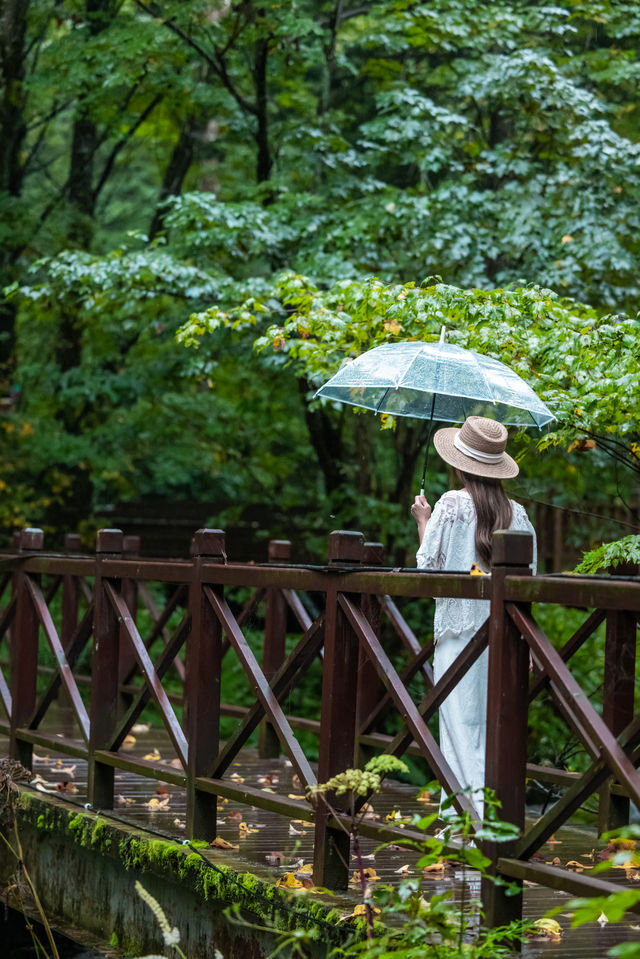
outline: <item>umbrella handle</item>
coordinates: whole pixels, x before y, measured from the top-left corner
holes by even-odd
[[[431,421],[429,428],[426,444],[424,465],[421,483],[420,495],[424,495],[425,490],[428,462],[429,450],[433,428],[433,421]]]

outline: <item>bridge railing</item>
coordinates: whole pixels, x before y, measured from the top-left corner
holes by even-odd
[[[584,894],[602,894],[611,884],[530,862],[531,856],[590,795],[601,791],[603,825],[624,821],[630,800],[640,807],[640,716],[634,712],[635,653],[640,596],[639,579],[530,575],[532,539],[524,533],[496,532],[491,576],[382,568],[381,544],[366,544],[361,533],[341,530],[330,534],[328,562],[323,566],[293,566],[288,541],[272,542],[267,563],[234,564],[227,556],[223,530],[199,530],[194,536],[189,560],[153,560],[136,556],[138,543],[117,530],[100,530],[95,557],[77,553],[77,540],[67,540],[67,554],[44,554],[42,531],[24,530],[16,553],[1,559],[6,599],[0,618],[0,640],[9,652],[9,670],[0,671],[1,730],[9,736],[11,755],[30,768],[34,745],[87,761],[89,800],[97,809],[113,807],[115,770],[127,771],[187,788],[187,835],[210,838],[216,835],[218,796],[315,823],[314,880],[323,886],[347,886],[350,841],[327,807],[238,783],[228,775],[231,764],[259,726],[261,755],[287,754],[304,789],[355,764],[364,746],[400,756],[410,751],[421,756],[461,810],[473,811],[427,724],[449,692],[489,646],[488,716],[486,781],[501,801],[503,818],[520,826],[522,838],[508,847],[485,845],[497,872],[521,882],[524,878]],[[585,774],[563,774],[566,791],[536,825],[525,831],[528,703],[545,688],[593,759]],[[400,613],[397,602],[443,596],[491,600],[491,616],[436,685],[428,660],[432,646],[416,637]],[[603,714],[599,714],[573,677],[566,663],[603,619],[606,623]],[[156,706],[176,756],[173,765],[135,757],[122,747],[128,734],[150,701]],[[531,615],[531,603],[565,605],[585,610],[585,622],[558,652]],[[323,665],[319,722],[286,715],[282,705],[320,657]],[[235,656],[255,693],[255,704],[242,708],[222,702],[220,685],[224,655]],[[75,716],[77,732],[44,729],[42,724],[60,688],[64,690]],[[489,882],[482,892],[489,921],[496,925],[518,912],[518,897],[508,899]],[[242,630],[260,604],[264,610],[264,642],[260,661]],[[381,637],[382,616],[388,618],[410,660],[399,669]],[[38,685],[39,636],[41,632],[56,664],[45,684]],[[314,728],[319,736],[317,767],[307,756],[295,731]],[[389,825],[365,821],[360,830],[381,840],[404,837]],[[375,724],[392,710],[400,717],[396,735],[381,733]],[[235,614],[228,595],[238,588],[251,591],[248,601]],[[220,734],[222,717],[231,713],[239,719],[235,731],[223,741]],[[84,649],[92,642],[90,676],[82,677],[77,668]],[[165,679],[171,669],[182,685],[182,696],[168,694]],[[300,636],[287,653],[287,620],[294,617]],[[158,608],[150,584],[162,584],[168,598],[163,609]],[[143,638],[137,624],[144,606],[154,624]],[[413,692],[418,677],[426,690],[420,699]],[[59,589],[57,624],[50,612]],[[347,819],[346,810],[335,800],[338,818]],[[301,602],[304,595],[316,597],[313,605]],[[179,719],[176,700],[184,707]]]

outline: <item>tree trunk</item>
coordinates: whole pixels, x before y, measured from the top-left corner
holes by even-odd
[[[257,147],[256,176],[258,184],[269,179],[272,165],[272,159],[270,151],[268,121],[267,74],[268,52],[268,37],[261,37],[255,43],[255,59],[253,72],[256,95],[257,117],[256,141]]]
[[[30,0],[0,0],[0,66],[2,86],[0,106],[0,192],[17,198],[21,193],[24,174],[22,154],[26,130],[24,111],[25,100],[24,83],[25,68],[24,57],[28,9]],[[13,356],[15,340],[15,305],[9,301],[0,304],[0,339],[3,355],[9,358]],[[8,285],[12,278],[7,269],[15,257],[15,247],[8,237],[0,250],[0,285]],[[0,366],[0,378],[9,371]]]
[[[334,426],[327,412],[322,408],[311,411],[305,399],[312,387],[307,380],[301,377],[297,379],[298,386],[303,405],[303,410],[311,444],[316,454],[317,459],[324,478],[326,492],[331,495],[345,480],[342,464],[343,444],[340,427]]]
[[[95,156],[100,144],[100,135],[95,122],[81,102],[73,126],[68,187],[68,195],[71,205],[75,208],[76,216],[69,230],[69,239],[82,248],[88,248],[93,234],[93,217],[97,195],[93,188]],[[86,0],[84,15],[87,22],[89,34],[92,38],[97,36],[109,26],[114,13],[113,0]]]
[[[21,156],[23,143],[26,133],[26,125],[23,112],[25,100],[24,85],[24,50],[29,0],[3,0],[0,4],[0,68],[2,72],[2,99],[0,103],[0,127],[2,134],[0,141],[0,190],[14,196],[19,196],[22,187],[23,167]]]
[[[181,192],[184,181],[193,161],[195,149],[195,136],[200,127],[193,115],[187,117],[180,131],[179,136],[164,174],[163,181],[160,191],[157,204],[149,230],[149,239],[153,239],[163,230],[166,213],[165,201],[172,196],[178,196]]]

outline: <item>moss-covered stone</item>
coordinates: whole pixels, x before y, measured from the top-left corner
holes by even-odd
[[[311,938],[336,943],[344,941],[348,928],[353,933],[354,923],[338,923],[339,914],[336,909],[304,892],[292,892],[276,886],[251,872],[241,872],[221,863],[211,861],[200,851],[208,847],[202,842],[185,843],[147,837],[143,832],[88,810],[70,810],[67,804],[56,797],[30,797],[28,802],[20,803],[20,821],[48,833],[80,847],[93,857],[100,856],[118,862],[124,871],[153,875],[164,882],[180,884],[181,888],[191,890],[201,901],[217,905],[222,910],[231,907],[251,922],[279,931],[305,930]],[[124,934],[116,937],[120,948],[131,948]]]

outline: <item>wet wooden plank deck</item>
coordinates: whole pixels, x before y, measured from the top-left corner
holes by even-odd
[[[239,848],[233,851],[234,864],[245,863],[246,869],[274,882],[295,864],[297,868],[312,861],[313,827],[308,823],[286,819],[266,811],[225,801],[221,804],[218,835]],[[183,839],[186,807],[185,790],[116,770],[116,805],[113,810],[101,813],[144,828],[159,837]],[[569,911],[556,917],[563,929],[562,941],[525,942],[521,955],[527,959],[558,957],[565,959],[604,959],[612,945],[640,939],[640,920],[632,917],[620,923],[592,924],[571,930]],[[82,806],[87,800],[86,763],[56,753],[34,750],[34,788],[63,796],[67,800]],[[284,758],[261,760],[254,749],[244,749],[229,776],[254,787],[270,789],[285,796],[300,793],[290,762]],[[604,844],[597,839],[595,828],[577,824],[563,828],[541,851],[546,861],[577,861],[592,866]],[[416,854],[396,845],[374,852],[379,844],[362,836],[361,845],[366,865],[375,869],[380,883],[397,883],[403,874],[415,875]],[[417,801],[418,787],[386,782],[383,791],[373,802],[375,815],[380,821],[399,813],[406,817],[435,811],[436,805]],[[426,894],[453,891],[455,899],[470,896],[480,896],[479,874],[455,868],[443,876],[424,879]],[[138,730],[131,754],[171,763],[173,755],[169,742],[157,728]],[[524,893],[524,915],[536,919],[571,897],[537,885],[526,885]],[[351,912],[359,897],[355,889],[337,895],[330,902],[346,914]],[[607,879],[629,886],[640,887],[640,873],[630,879],[621,868],[605,873]],[[8,741],[0,736],[0,755],[7,755]],[[217,850],[210,855],[219,862],[224,854]],[[537,810],[529,809],[532,820]]]

